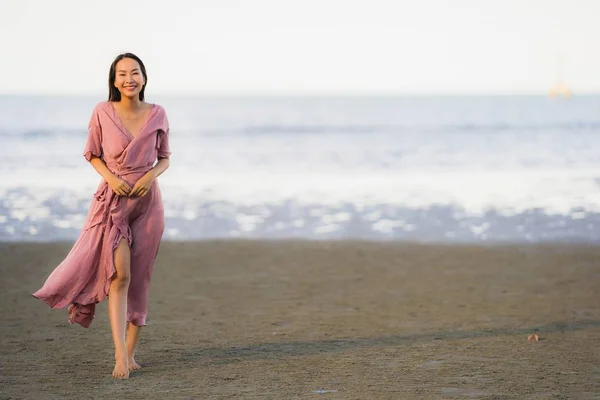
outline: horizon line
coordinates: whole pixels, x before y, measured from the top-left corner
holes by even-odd
[[[186,98],[203,97],[211,97],[215,98],[224,97],[431,97],[435,96],[444,97],[455,97],[459,96],[463,97],[494,96],[524,96],[549,97],[549,91],[526,91],[504,92],[493,91],[485,92],[405,92],[367,91],[345,91],[333,92],[326,91],[320,92],[316,91],[312,92],[278,92],[261,92],[235,91],[227,92],[223,91],[215,92],[200,92],[161,92],[147,93],[146,97],[154,96],[159,97],[182,97]],[[100,93],[88,92],[0,92],[0,96],[7,97],[97,97]],[[571,93],[571,97],[600,95],[600,90],[595,91],[584,91]],[[102,93],[101,97],[107,97],[107,93]]]

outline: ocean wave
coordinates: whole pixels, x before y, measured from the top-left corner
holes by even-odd
[[[42,139],[63,138],[67,139],[77,137],[84,138],[87,133],[87,129],[84,127],[80,130],[76,130],[64,128],[42,129],[22,129],[0,130],[0,138],[15,139],[23,140],[28,142]]]
[[[481,216],[468,215],[463,209],[447,205],[434,205],[424,208],[397,207],[386,205],[363,207],[352,203],[334,207],[320,204],[303,205],[291,201],[281,204],[265,204],[249,207],[226,202],[209,202],[193,206],[167,208],[165,239],[192,240],[222,238],[246,238],[279,239],[285,238],[330,239],[403,240],[433,242],[544,242],[553,241],[600,242],[600,214],[580,209],[573,209],[569,215],[550,214],[538,209],[527,210],[510,217],[491,209]],[[3,209],[0,218],[0,241],[48,241],[76,239],[84,223],[86,204],[82,202],[70,206],[51,200],[44,206],[23,211]]]
[[[543,97],[513,98],[291,99],[171,99],[162,103],[169,112],[173,166],[159,179],[167,213],[168,237],[193,238],[209,236],[267,236],[306,235],[310,237],[343,237],[362,234],[373,238],[451,238],[480,240],[510,238],[546,239],[550,236],[567,240],[577,237],[596,241],[596,216],[600,211],[599,183],[600,119],[597,113],[600,97],[577,97],[567,102],[553,102]],[[0,108],[0,176],[0,238],[72,237],[77,232],[99,177],[80,155],[86,139],[86,126],[94,101],[54,98],[40,99],[33,98],[17,102],[7,99]]]
[[[333,134],[361,135],[366,134],[384,134],[397,135],[418,133],[423,134],[484,133],[488,134],[512,132],[518,133],[527,132],[595,132],[600,131],[600,121],[591,121],[578,121],[530,124],[499,123],[489,124],[468,123],[435,125],[384,124],[380,125],[370,124],[366,125],[354,124],[350,125],[336,124],[311,125],[305,124],[283,124],[247,125],[242,127],[212,128],[204,128],[200,125],[196,128],[189,127],[178,130],[175,125],[172,130],[181,136],[191,136],[204,135],[208,136],[265,135],[310,135]],[[55,128],[53,129],[26,129],[0,130],[0,137],[13,138],[22,138],[26,140],[31,140],[56,137],[85,137],[86,129],[77,130],[64,128]]]
[[[349,199],[336,202],[322,202],[317,198],[307,201],[291,198],[277,200],[248,202],[241,198],[236,201],[215,199],[207,194],[181,196],[174,192],[164,197],[166,222],[165,239],[190,240],[217,238],[284,238],[398,240],[441,242],[530,242],[559,241],[600,242],[600,211],[583,206],[572,206],[561,211],[547,207],[528,207],[510,210],[491,205],[482,210],[472,210],[456,204],[431,203],[418,205],[398,204],[374,201],[370,202]],[[92,196],[74,192],[50,190],[40,191],[23,188],[2,191],[0,205],[0,241],[28,240],[39,241],[75,239],[84,223]]]
[[[249,135],[270,134],[346,134],[354,135],[380,133],[389,134],[424,133],[438,134],[443,133],[493,133],[518,132],[571,131],[600,131],[600,120],[598,121],[578,121],[555,123],[525,124],[498,123],[492,124],[480,124],[472,123],[437,125],[404,125],[400,124],[390,125],[303,125],[299,124],[293,125],[253,125],[235,130],[219,130],[207,131],[211,133],[238,135],[243,134]]]

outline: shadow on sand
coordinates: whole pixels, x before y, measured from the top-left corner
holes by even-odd
[[[177,357],[177,362],[207,361],[213,364],[225,364],[251,360],[292,357],[359,349],[373,347],[398,346],[438,340],[472,339],[472,338],[520,335],[561,332],[575,331],[600,326],[600,321],[590,320],[588,321],[562,322],[555,322],[527,328],[515,329],[502,328],[486,330],[454,331],[444,331],[420,334],[384,336],[369,338],[352,338],[335,340],[278,342],[258,344],[247,346],[213,347],[188,350],[171,350],[169,355],[164,354],[165,358]]]

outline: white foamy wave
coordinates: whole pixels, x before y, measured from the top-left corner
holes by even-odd
[[[235,174],[201,172],[183,174],[174,167],[159,179],[165,205],[168,238],[255,237],[334,237],[407,238],[417,240],[554,240],[575,237],[581,240],[595,240],[598,234],[593,225],[600,214],[600,193],[596,177],[600,174],[599,170],[491,172],[474,173],[442,171],[378,174],[267,174],[254,171]],[[74,238],[82,225],[94,190],[99,181],[94,172],[81,170],[76,173],[66,169],[55,171],[51,179],[33,179],[40,174],[13,175],[14,180],[0,183],[0,223],[4,228],[0,239],[27,239]],[[74,190],[71,186],[74,181],[82,185]]]

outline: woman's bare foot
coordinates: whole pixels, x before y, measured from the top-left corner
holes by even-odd
[[[129,371],[138,370],[139,370],[142,368],[135,360],[133,356],[130,356],[128,360],[128,367]]]
[[[117,357],[114,359],[116,360],[114,369],[112,375],[114,378],[121,379],[128,379],[129,377],[129,373],[128,362],[127,358]]]

